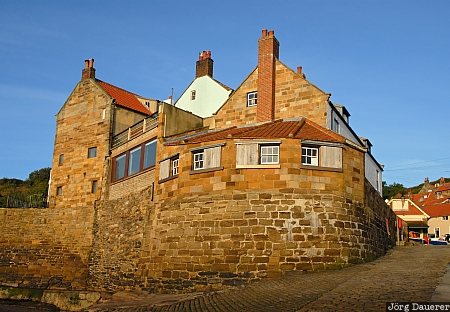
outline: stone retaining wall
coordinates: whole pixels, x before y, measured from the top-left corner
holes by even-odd
[[[68,209],[0,209],[0,269],[0,283],[4,285],[34,288],[67,289],[84,289],[86,285],[86,280],[88,273],[88,258],[91,250],[92,238],[93,210],[81,207]]]

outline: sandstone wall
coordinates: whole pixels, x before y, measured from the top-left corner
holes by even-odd
[[[88,260],[92,242],[93,209],[74,207],[70,209],[0,209],[0,269],[0,284],[5,285],[33,288],[85,289],[88,272]]]
[[[89,288],[95,290],[105,290],[112,291],[120,289],[130,289],[139,284],[139,279],[135,275],[137,269],[144,237],[144,232],[149,230],[152,226],[155,217],[153,213],[154,212],[151,189],[147,189],[124,197],[120,199],[104,201],[96,207],[94,228],[93,232],[94,238],[93,248],[89,262]]]

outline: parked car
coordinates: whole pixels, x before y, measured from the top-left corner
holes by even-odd
[[[444,240],[449,243],[450,243],[450,234],[445,234],[444,236]]]
[[[433,238],[430,240],[430,244],[433,245],[448,245],[448,242],[446,240],[438,238]]]

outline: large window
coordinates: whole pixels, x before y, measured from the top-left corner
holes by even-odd
[[[249,92],[251,93],[247,93],[247,106],[249,107],[258,105],[257,104],[257,92]]]
[[[156,140],[153,140],[153,141],[146,143],[144,149],[145,147],[144,156],[144,168],[148,168],[154,166],[156,161]]]
[[[140,171],[141,163],[141,146],[130,151],[129,157],[128,174],[128,175],[132,175]]]
[[[118,180],[124,178],[125,176],[126,155],[127,154],[125,154],[115,158],[114,167],[115,171],[114,169],[115,174],[114,176],[114,180]]]
[[[302,164],[305,165],[318,166],[319,164],[319,155],[318,148],[316,147],[302,147]]]
[[[260,164],[278,164],[279,162],[279,146],[277,145],[261,145],[260,148]]]
[[[113,181],[116,181],[138,173],[155,166],[156,156],[156,140],[153,140],[142,144],[118,156],[113,159]]]

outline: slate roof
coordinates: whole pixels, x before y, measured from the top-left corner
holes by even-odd
[[[152,112],[143,104],[137,99],[138,95],[98,79],[96,79],[97,84],[110,96],[115,99],[115,103],[120,106],[146,115],[151,115]]]
[[[207,142],[228,139],[266,139],[289,138],[342,143],[345,142],[345,138],[305,118],[300,118],[295,120],[277,120],[261,124],[257,124],[237,127],[236,126],[219,130],[213,130],[206,133],[202,132],[197,135],[194,134],[187,138],[173,138],[165,143],[168,145],[190,144]]]

